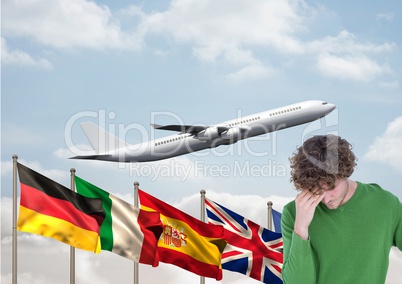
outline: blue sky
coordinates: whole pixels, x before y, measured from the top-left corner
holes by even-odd
[[[1,193],[4,212],[11,193],[11,156],[17,153],[20,162],[67,186],[70,179],[70,168],[76,168],[77,175],[105,189],[128,199],[132,198],[133,182],[138,180],[142,189],[168,202],[186,208],[186,200],[196,200],[200,190],[205,189],[223,200],[231,200],[232,208],[252,219],[264,214],[266,202],[269,198],[280,207],[297,194],[289,182],[288,158],[307,136],[314,134],[336,133],[350,141],[358,158],[358,166],[352,178],[365,182],[376,182],[402,199],[401,181],[402,109],[401,83],[402,63],[400,27],[402,9],[398,1],[195,1],[191,0],[163,1],[100,1],[66,0],[18,1],[2,0],[1,45]],[[336,105],[337,109],[323,120],[225,146],[159,162],[133,165],[93,161],[68,160],[77,148],[86,151],[89,144],[79,126],[80,122],[91,121],[103,125],[131,143],[171,134],[164,131],[153,132],[149,123],[167,124],[181,121],[187,124],[212,124],[309,99],[325,100]],[[260,198],[262,211],[252,208],[247,203],[234,201],[245,198]],[[2,240],[7,239],[10,229],[5,227],[2,214]],[[34,276],[41,273],[27,270]],[[394,259],[402,260],[400,254]]]

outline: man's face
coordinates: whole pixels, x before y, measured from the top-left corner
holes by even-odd
[[[327,208],[332,210],[337,209],[337,208],[345,203],[345,198],[347,194],[349,189],[349,185],[347,177],[343,179],[340,179],[335,182],[335,186],[333,189],[329,189],[324,186],[321,188],[325,191],[325,195],[321,202],[325,204]]]

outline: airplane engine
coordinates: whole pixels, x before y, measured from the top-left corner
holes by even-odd
[[[226,140],[228,140],[232,142],[233,143],[240,139],[241,137],[242,131],[240,128],[236,127],[237,128],[231,128],[225,132],[221,134],[221,139]]]
[[[217,127],[208,127],[208,128],[200,132],[196,135],[196,138],[202,141],[207,141],[215,139],[219,137],[219,132]]]

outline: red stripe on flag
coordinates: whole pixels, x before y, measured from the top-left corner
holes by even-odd
[[[229,252],[223,252],[222,255],[222,259],[229,257],[235,256],[236,255],[240,255],[244,253],[236,251],[231,251]]]
[[[226,224],[224,224],[230,226],[233,230],[238,232],[241,233],[241,231],[239,229],[232,225],[232,222],[231,222],[222,214],[217,210],[213,210],[215,214],[216,214],[221,217],[220,218],[224,220]],[[206,199],[205,198],[205,202],[211,209],[212,210],[214,208],[212,204]]]
[[[189,255],[174,250],[168,249],[162,247],[158,247],[158,253],[161,259],[165,260],[162,262],[173,264],[186,270],[190,271],[199,275],[202,275],[206,277],[214,278],[218,281],[222,279],[222,269],[215,265],[209,264],[203,262],[197,261]]]
[[[140,209],[138,216],[137,221],[144,236],[139,262],[141,263],[150,264],[155,267],[159,265],[159,260],[156,253],[158,240],[163,230],[163,226],[160,218],[160,214],[156,212],[148,212]]]
[[[139,190],[140,201],[141,205],[151,208],[159,212],[169,218],[180,220],[190,225],[192,229],[202,236],[206,236],[210,238],[222,238],[222,229],[215,229],[219,226],[213,225],[209,226],[205,223],[186,213],[177,209],[174,207],[156,198],[141,190]]]
[[[99,226],[96,220],[93,216],[84,213],[78,209],[71,203],[67,201],[52,197],[34,188],[21,183],[21,196],[20,205],[37,212],[42,214],[65,220],[71,223],[76,226],[87,230],[92,231],[99,233]]]

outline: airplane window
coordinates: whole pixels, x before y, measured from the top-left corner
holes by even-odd
[[[327,102],[323,102],[322,105],[324,105],[329,104]]]

